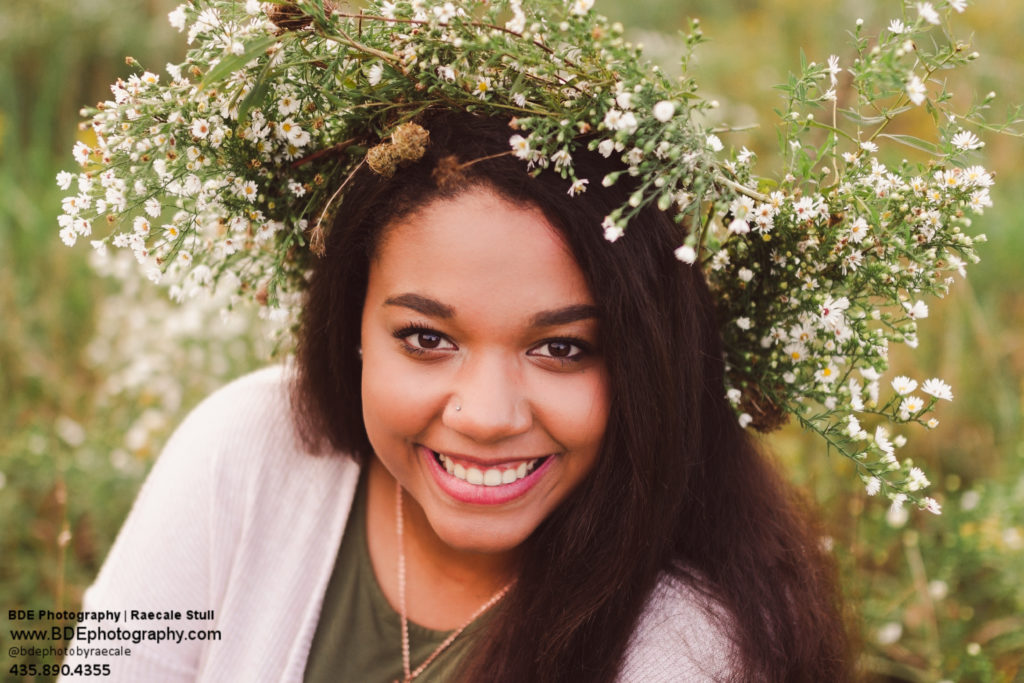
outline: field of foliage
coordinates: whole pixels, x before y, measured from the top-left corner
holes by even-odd
[[[268,362],[270,343],[255,315],[222,324],[216,306],[179,308],[115,261],[100,267],[91,262],[88,246],[66,249],[56,235],[61,193],[53,180],[59,170],[71,167],[80,105],[109,97],[108,83],[131,72],[123,57],[129,54],[154,71],[184,55],[183,38],[166,24],[174,0],[4,0],[0,5],[0,520],[0,633],[9,629],[8,609],[74,608],[99,566],[149,466],[176,423],[201,397],[232,378]],[[901,454],[925,465],[944,514],[891,514],[884,501],[868,497],[844,458],[827,455],[821,442],[789,426],[765,443],[822,508],[830,534],[826,539],[842,567],[844,589],[862,641],[861,669],[867,679],[881,681],[1015,681],[1024,678],[1024,296],[1020,265],[1024,255],[1024,142],[1019,138],[989,134],[980,158],[995,174],[994,205],[973,227],[989,237],[978,249],[982,259],[922,323],[916,362],[921,377],[940,376],[951,384],[957,400],[938,408],[939,430],[918,430]],[[803,0],[600,0],[595,9],[635,28],[629,35],[671,70],[674,32],[700,16],[707,42],[692,65],[707,97],[718,100],[722,125],[743,130],[720,135],[727,146],[755,150],[763,173],[778,152],[775,109],[782,101],[776,86],[806,60],[849,56],[849,32],[860,18],[868,34],[882,30],[898,15],[899,3],[892,1],[809,3]],[[1024,4],[999,0],[970,0],[968,10],[955,18],[957,32],[971,38],[980,56],[951,89],[963,98],[995,91],[994,120],[1024,99]],[[5,659],[0,678],[19,681]],[[895,375],[906,358],[893,357]]]

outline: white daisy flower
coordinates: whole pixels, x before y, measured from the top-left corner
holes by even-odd
[[[953,396],[950,385],[938,378],[932,378],[925,381],[921,388],[923,392],[942,400],[953,401]]]
[[[901,402],[899,410],[901,419],[906,420],[920,412],[924,406],[922,399],[917,396],[909,396]]]
[[[193,136],[197,138],[203,139],[207,137],[210,131],[210,125],[207,119],[200,118],[193,120],[190,131]]]
[[[905,376],[898,376],[892,380],[892,386],[897,393],[904,396],[910,394],[918,387],[918,382]]]
[[[961,130],[953,136],[952,141],[953,146],[961,150],[972,150],[979,149],[985,145],[979,140],[974,133],[965,130]]]
[[[575,196],[586,191],[586,187],[589,183],[589,179],[575,179],[567,192],[571,196]]]
[[[674,254],[677,259],[688,264],[693,264],[696,260],[697,255],[695,250],[692,246],[686,245],[682,245],[675,250]]]
[[[513,151],[514,156],[523,160],[529,160],[532,152],[528,139],[520,135],[514,135],[509,138],[509,143]]]

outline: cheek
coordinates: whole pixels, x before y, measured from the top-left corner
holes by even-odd
[[[423,381],[417,381],[416,375],[408,370],[408,361],[394,354],[374,353],[364,347],[364,360],[362,378],[362,394],[364,422],[371,444],[379,452],[396,440],[410,440],[423,431],[437,411],[438,397]]]
[[[569,379],[562,376],[559,381],[550,382],[537,393],[541,397],[535,404],[535,413],[556,440],[570,451],[584,452],[595,454],[603,438],[607,422],[609,406],[609,394],[607,378],[603,368],[594,368]]]

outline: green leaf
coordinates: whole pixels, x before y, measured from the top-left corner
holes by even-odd
[[[199,90],[203,90],[212,84],[218,82],[230,74],[240,69],[278,42],[279,38],[275,36],[267,36],[247,44],[242,54],[226,56],[206,74],[199,86]]]
[[[941,156],[944,152],[935,144],[913,136],[900,134],[881,134],[879,137],[890,139],[912,148],[920,150],[936,156]]]

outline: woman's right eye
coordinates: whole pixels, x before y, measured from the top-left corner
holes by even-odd
[[[428,351],[441,351],[458,349],[455,345],[443,335],[432,330],[420,328],[405,328],[396,332],[394,336],[402,341],[407,350],[414,353],[422,353]]]

